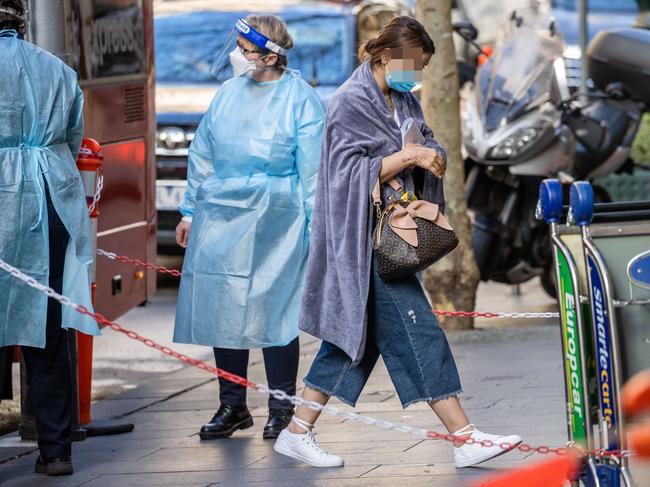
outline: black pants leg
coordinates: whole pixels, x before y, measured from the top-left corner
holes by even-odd
[[[0,347],[0,402],[4,399],[13,400],[12,372],[13,354],[13,348],[9,346],[5,347]]]
[[[71,454],[71,417],[72,413],[71,382],[71,367],[68,343],[68,331],[61,328],[62,318],[61,305],[50,297],[48,301],[46,327],[46,347],[42,349],[33,347],[21,347],[25,362],[30,396],[38,434],[38,443],[42,458],[49,459],[64,457]],[[49,285],[58,292],[62,292],[64,262],[69,236],[47,194],[48,210],[50,263]]]
[[[283,391],[290,395],[296,395],[296,384],[299,361],[299,340],[297,336],[293,341],[284,346],[270,347],[263,349],[266,373],[268,385],[272,389],[278,389]],[[270,396],[268,402],[269,409],[293,409],[293,404],[287,400],[280,400]]]
[[[295,395],[299,356],[299,340],[297,338],[286,346],[270,347],[263,350],[267,380],[270,388],[283,390],[288,394]],[[217,367],[246,378],[249,356],[249,350],[214,348],[215,360]],[[219,382],[220,388],[219,395],[221,403],[225,405],[237,406],[245,404],[247,395],[246,388],[221,378]],[[269,409],[293,409],[291,401],[282,401],[269,397]]]
[[[247,378],[247,371],[249,356],[249,350],[214,348],[215,363],[217,367],[245,378]],[[232,406],[238,406],[246,404],[247,392],[246,388],[222,378],[219,378],[219,396],[221,404]]]

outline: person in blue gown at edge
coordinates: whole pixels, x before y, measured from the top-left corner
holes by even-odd
[[[285,24],[278,16],[248,16],[237,22],[232,40],[234,48],[226,58],[234,76],[221,85],[199,127],[189,150],[187,190],[179,208],[183,217],[176,230],[177,244],[187,248],[183,266],[176,313],[174,342],[212,346],[217,367],[247,378],[249,349],[262,348],[269,387],[294,395],[299,361],[298,318],[310,233],[310,227],[324,123],[324,110],[314,89],[303,80],[299,72],[287,68],[287,55],[294,44]],[[237,430],[251,427],[254,421],[246,405],[246,388],[219,378],[220,406],[210,422],[202,426],[199,437],[204,440],[228,437]],[[268,398],[269,415],[262,437],[273,440],[290,421],[294,411],[291,401]]]
[[[75,72],[56,57],[22,39],[26,29],[25,12],[22,0],[0,0],[0,146],[0,206],[3,215],[0,219],[0,257],[40,283],[51,287],[92,311],[90,281],[93,247],[85,195],[80,175],[75,163],[83,136],[83,96]],[[0,272],[0,347],[20,345],[26,368],[29,397],[38,435],[39,454],[34,472],[52,476],[71,474],[72,375],[68,343],[68,327],[93,335],[100,335],[95,321],[58,302],[6,273]]]

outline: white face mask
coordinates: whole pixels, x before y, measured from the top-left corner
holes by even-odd
[[[237,46],[233,51],[229,53],[230,62],[232,66],[233,75],[237,77],[241,76],[245,76],[252,79],[253,72],[257,69],[256,61],[252,61],[247,59]]]

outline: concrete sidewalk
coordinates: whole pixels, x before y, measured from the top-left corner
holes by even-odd
[[[461,486],[471,479],[546,458],[537,454],[509,453],[478,468],[455,470],[450,445],[325,416],[318,423],[318,440],[328,449],[345,457],[345,468],[315,469],[278,455],[260,435],[266,419],[266,398],[251,390],[248,401],[255,418],[255,426],[226,440],[202,442],[197,435],[199,427],[210,419],[218,406],[217,381],[210,374],[187,366],[110,330],[95,341],[93,397],[100,399],[93,407],[94,418],[123,418],[135,424],[135,431],[126,435],[92,438],[74,445],[75,476],[57,479],[33,475],[35,445],[19,442],[15,433],[0,439],[0,460],[22,453],[20,458],[0,464],[0,484],[10,486],[111,486],[182,485],[392,486],[403,480],[411,486]],[[447,333],[461,373],[464,391],[462,401],[472,421],[487,432],[520,434],[528,444],[560,446],[566,442],[559,320],[478,319],[476,331]],[[176,281],[167,281],[148,306],[132,310],[117,322],[174,349],[212,363],[212,354],[209,348],[171,343],[176,297]],[[441,424],[425,404],[402,410],[384,366],[380,362],[355,410],[378,418],[444,432]],[[477,311],[556,311],[556,303],[545,295],[536,281],[524,284],[519,295],[507,286],[491,283],[479,286]],[[302,336],[300,379],[305,374],[320,344],[311,337]],[[249,377],[256,382],[266,382],[260,351],[252,352]],[[331,403],[344,408],[348,407],[335,401]]]
[[[539,455],[514,452],[476,468],[456,470],[453,465],[450,445],[444,442],[426,440],[325,416],[318,423],[318,439],[328,449],[346,457],[345,468],[315,469],[278,455],[272,449],[272,442],[262,440],[261,433],[266,417],[266,398],[255,392],[249,392],[249,403],[256,421],[255,427],[235,434],[231,439],[203,442],[196,435],[200,425],[210,419],[218,405],[216,381],[207,372],[183,366],[111,399],[100,401],[94,408],[94,417],[124,417],[136,424],[135,432],[119,436],[92,438],[74,445],[75,476],[53,479],[32,474],[35,452],[0,465],[0,480],[7,486],[42,486],[219,485],[295,485],[390,486],[405,480],[411,485],[457,486],[478,475],[489,475],[502,469],[521,465]],[[518,432],[531,444],[563,445],[565,438],[559,333],[552,320],[541,326],[509,327],[448,334],[460,370],[465,392],[462,401],[472,421],[487,432]],[[442,426],[426,405],[416,405],[403,412],[384,366],[379,364],[355,410],[379,418],[442,431]],[[318,348],[317,340],[302,337],[301,375],[305,373]],[[266,382],[260,352],[252,353],[250,373],[251,380]]]

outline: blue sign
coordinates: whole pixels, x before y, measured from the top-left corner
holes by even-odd
[[[629,263],[627,269],[628,277],[631,283],[641,288],[650,289],[650,251],[646,251],[632,258]]]
[[[618,442],[616,432],[616,402],[611,353],[611,332],[609,315],[610,311],[607,306],[606,294],[603,285],[603,280],[592,256],[588,255],[587,259],[589,276],[590,292],[592,300],[591,306],[592,318],[594,329],[594,338],[596,345],[596,355],[599,401],[602,420],[605,424],[601,424],[607,431],[607,442],[610,450],[618,449]]]

